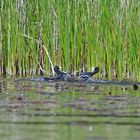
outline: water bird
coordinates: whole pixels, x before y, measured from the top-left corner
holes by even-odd
[[[96,68],[92,68],[94,69],[90,72],[85,72],[81,71],[80,74],[79,80],[82,81],[93,80],[92,77],[94,75],[99,72],[99,67],[94,67]]]
[[[133,89],[136,90],[139,88],[137,84],[135,84],[137,83],[133,84]]]
[[[93,68],[92,72],[82,72],[81,71],[80,76],[84,75],[85,77],[85,75],[91,77],[97,73],[99,72],[99,67],[94,67],[96,68]]]
[[[71,80],[72,77],[66,72],[62,71],[61,72],[61,67],[57,65],[54,67],[54,70],[57,75],[57,79],[66,81],[67,80]]]

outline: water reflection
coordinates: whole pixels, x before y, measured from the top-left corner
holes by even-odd
[[[0,80],[0,92],[2,92],[7,89],[7,82],[4,80]]]
[[[139,89],[136,91],[130,89],[125,91],[121,89],[121,85],[111,85],[78,83],[56,82],[32,82],[28,80],[9,80],[11,81],[1,80],[0,83],[0,122],[1,126],[0,131],[0,135],[2,139],[28,139],[32,140],[38,137],[42,140],[47,138],[51,140],[56,139],[66,139],[70,140],[77,139],[111,139],[115,140],[122,139],[122,140],[127,139],[135,139],[139,138],[140,122],[140,102]]]

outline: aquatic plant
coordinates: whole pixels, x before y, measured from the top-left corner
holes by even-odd
[[[112,0],[108,0],[104,1],[100,0],[58,0],[60,1],[52,0],[1,0],[0,3],[0,75],[7,75],[27,76],[32,74],[37,75],[44,74],[48,75],[52,70],[54,65],[59,64],[67,71],[73,72],[83,67],[87,70],[90,70],[92,66],[98,66],[102,69],[99,76],[98,74],[98,78],[120,79],[129,79],[140,80],[140,37],[139,39],[140,31],[140,2],[137,0],[134,1],[130,0],[120,0],[116,1]]]

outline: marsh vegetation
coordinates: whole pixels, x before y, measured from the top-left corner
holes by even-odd
[[[74,72],[84,67],[87,71],[93,66],[99,66],[101,69],[100,74],[96,77],[100,78],[117,79],[123,79],[140,80],[140,37],[140,0],[112,0],[108,1],[96,0],[54,0],[1,0],[0,3],[0,75],[4,75],[11,76],[15,75],[20,76],[27,76],[32,74],[37,75],[45,74],[49,75],[52,71],[53,66],[57,64],[61,65],[66,71]]]

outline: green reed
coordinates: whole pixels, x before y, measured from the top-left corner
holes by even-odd
[[[72,72],[76,71],[83,67],[87,70],[91,70],[91,66],[99,66],[101,70],[97,78],[122,79],[127,79],[140,80],[140,37],[140,2],[137,0],[134,1],[130,0],[108,0],[104,1],[100,0],[58,0],[8,0],[10,1],[2,0],[0,2],[0,75],[11,75],[27,76],[32,74],[36,75],[45,74],[47,75],[51,73],[54,65],[61,65],[64,70]]]

